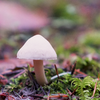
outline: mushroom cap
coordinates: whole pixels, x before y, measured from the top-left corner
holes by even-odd
[[[27,40],[25,44],[21,47],[17,54],[17,58],[21,59],[25,59],[40,60],[56,60],[57,59],[57,55],[55,51],[51,45],[43,36],[39,35],[36,35]]]

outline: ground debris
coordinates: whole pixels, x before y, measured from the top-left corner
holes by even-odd
[[[7,84],[8,81],[7,78],[2,75],[0,75],[0,84],[4,85]]]

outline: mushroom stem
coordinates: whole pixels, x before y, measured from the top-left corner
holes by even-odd
[[[43,60],[33,60],[34,64],[35,75],[36,77],[37,82],[41,85],[47,84],[48,82],[45,75],[43,64]]]

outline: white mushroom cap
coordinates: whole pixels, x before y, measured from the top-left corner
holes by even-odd
[[[18,52],[17,54],[17,58],[21,59],[25,59],[40,60],[56,60],[57,58],[57,56],[55,51],[51,45],[43,36],[39,35],[36,35],[32,37],[26,41],[26,42]]]

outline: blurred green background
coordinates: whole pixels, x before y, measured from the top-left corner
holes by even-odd
[[[100,54],[100,49],[99,51],[100,45],[100,41],[99,43],[100,37],[100,29],[99,31],[100,25],[100,15],[99,11],[100,7],[100,1],[98,0],[74,0],[62,0],[52,0],[54,1],[48,0],[21,0],[5,0],[0,2],[6,3],[5,7],[4,4],[5,10],[0,6],[2,16],[4,12],[10,14],[10,16],[6,15],[7,16],[3,18],[1,17],[0,24],[0,59],[3,59],[16,57],[17,52],[22,45],[24,44],[27,39],[36,34],[40,34],[44,36],[47,40],[48,39],[55,49],[57,53],[58,57],[58,61],[64,61],[64,59],[69,59],[70,54],[74,53],[79,56],[83,56],[90,53],[95,54]],[[14,27],[13,25],[14,30],[9,26],[14,24],[14,20],[12,21],[11,19],[13,15],[15,19],[15,22],[17,22],[17,18],[23,17],[21,19],[25,19],[26,23],[25,23],[18,19],[22,24],[18,26],[23,27],[23,29]],[[21,11],[19,6],[13,9],[13,7],[11,12],[7,11],[7,4],[9,5],[11,3],[15,3],[23,7],[22,9],[25,9],[22,13],[24,12],[23,16],[21,16]],[[29,19],[32,17],[25,17],[29,15],[30,16],[36,16],[40,19],[34,20],[35,19]],[[42,20],[43,19],[45,19],[41,22],[44,23],[35,27],[35,24]],[[31,22],[31,20],[34,24],[34,27],[27,23],[28,21]],[[47,22],[48,23],[44,24],[46,20]],[[9,20],[10,24],[7,24]],[[26,16],[25,13],[25,11],[26,12]],[[30,14],[35,14],[33,15]]]
[[[53,93],[56,93],[55,89],[56,89],[62,93],[61,91],[65,91],[63,93],[66,94],[66,86],[71,90],[70,83],[74,88],[73,88],[71,92],[71,97],[73,97],[78,93],[78,94],[81,98],[90,96],[90,100],[91,98],[92,93],[95,94],[93,91],[97,88],[96,93],[96,96],[98,96],[100,83],[99,85],[100,73],[100,0],[0,0],[0,73],[2,73],[10,70],[11,69],[13,70],[9,72],[17,71],[15,70],[20,70],[23,66],[27,66],[27,62],[31,67],[33,66],[33,62],[24,60],[20,60],[16,59],[16,56],[18,51],[27,40],[28,39],[33,36],[37,34],[40,34],[46,38],[51,44],[54,48],[56,52],[58,57],[56,62],[55,62],[59,73],[65,72],[69,72],[73,73],[72,78],[70,77],[72,76],[67,76],[65,75],[66,78],[60,78],[63,80],[59,81],[57,78],[57,84],[56,86],[56,81],[49,84],[49,89],[44,88],[44,89],[52,91],[53,89]],[[53,73],[57,74],[54,69],[51,70],[54,67],[52,62],[44,61],[44,66],[45,68],[50,68],[50,70],[46,69],[47,70],[46,75],[50,81],[52,75],[54,77]],[[16,87],[20,84],[14,84],[14,87]],[[76,91],[79,86],[79,93]],[[82,82],[81,78],[85,79]],[[84,78],[85,77],[86,76],[90,76],[92,77],[88,77]],[[74,77],[79,77],[79,79],[78,79]],[[92,79],[96,77],[96,80]],[[71,83],[72,79],[73,80],[72,85]],[[25,75],[24,77],[22,76],[25,80]],[[18,81],[21,78],[19,77]],[[70,95],[69,91],[68,96]],[[83,94],[81,96],[80,93],[81,93]],[[64,84],[68,84],[68,85],[64,85]],[[73,90],[74,89],[74,92],[72,92]],[[61,68],[63,69],[58,69]],[[32,74],[28,75],[29,76]]]

